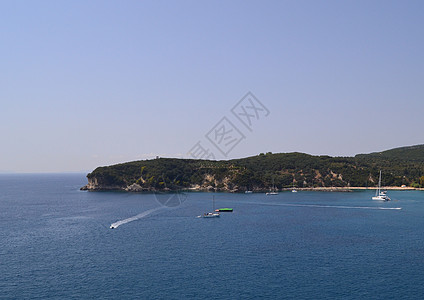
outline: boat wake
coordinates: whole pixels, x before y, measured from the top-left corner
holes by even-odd
[[[330,205],[309,204],[299,204],[279,203],[257,203],[249,202],[249,204],[256,204],[274,206],[281,206],[300,207],[304,207],[325,208],[346,209],[359,209],[380,210],[400,210],[403,208],[399,207],[379,207],[359,206],[350,206]]]
[[[143,212],[135,216],[122,220],[116,222],[111,224],[110,227],[110,229],[114,229],[124,224],[126,224],[130,222],[138,220],[145,217],[154,212],[163,208],[164,207],[156,207],[158,208],[151,209]]]
[[[399,207],[377,207],[357,206],[351,206],[323,205],[318,205],[310,204],[312,205],[304,204],[282,204],[288,206],[308,207],[328,208],[345,209],[362,209],[381,210],[400,210],[403,208]]]

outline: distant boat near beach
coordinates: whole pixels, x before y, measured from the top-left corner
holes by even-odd
[[[294,182],[293,183],[292,193],[297,193],[297,191],[295,187]]]
[[[271,192],[267,192],[266,195],[278,195],[278,193],[275,187],[274,181],[274,177],[272,180],[273,186],[271,190],[269,191]]]
[[[376,194],[373,198],[372,196],[372,200],[386,201],[390,201],[391,199],[387,196],[387,192],[385,191],[381,191],[381,187],[382,171],[380,170],[379,180],[378,187],[376,193]]]

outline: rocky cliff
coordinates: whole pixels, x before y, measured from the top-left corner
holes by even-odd
[[[424,152],[424,146],[415,146],[390,150],[385,152],[359,155],[351,157],[314,156],[302,153],[282,153],[276,154],[268,153],[241,159],[218,161],[163,158],[131,162],[110,166],[97,168],[87,175],[88,184],[80,189],[93,191],[104,190],[117,190],[133,192],[148,191],[206,190],[233,192],[250,190],[257,191],[269,190],[274,184],[277,189],[290,188],[294,186],[298,188],[355,187],[374,187],[378,181],[379,171],[383,171],[383,186],[407,186],[417,188],[424,187]]]

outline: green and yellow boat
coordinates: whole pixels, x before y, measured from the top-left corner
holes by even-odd
[[[233,212],[233,208],[218,208],[220,209],[216,209],[215,212]]]

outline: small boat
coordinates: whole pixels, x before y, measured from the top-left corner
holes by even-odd
[[[245,194],[252,194],[254,192],[252,191],[249,190],[245,191]]]
[[[218,208],[220,209],[216,209],[215,212],[233,212],[233,208]]]
[[[294,183],[293,181],[293,187],[291,191],[293,192],[291,193],[297,193],[297,189],[296,191]]]
[[[380,169],[379,181],[378,186],[376,193],[376,194],[373,198],[372,196],[372,200],[386,201],[390,201],[391,199],[387,196],[387,192],[385,191],[381,191],[381,183],[382,173]]]
[[[273,186],[271,190],[269,191],[271,192],[267,192],[266,195],[278,195],[278,193],[275,188],[274,179],[274,177],[272,180]]]
[[[297,193],[297,190],[296,189],[292,189],[292,193]]]
[[[218,213],[207,212],[209,213],[205,213],[201,216],[204,218],[211,218],[220,217],[220,214]]]
[[[278,192],[274,192],[270,191],[272,192],[267,192],[266,195],[278,195]]]
[[[115,227],[112,225],[110,225],[110,229],[114,229]]]
[[[201,217],[206,218],[213,218],[220,217],[220,216],[219,212],[206,212],[208,213],[203,213],[203,215],[201,215]],[[213,195],[213,211],[215,211],[215,198]]]

